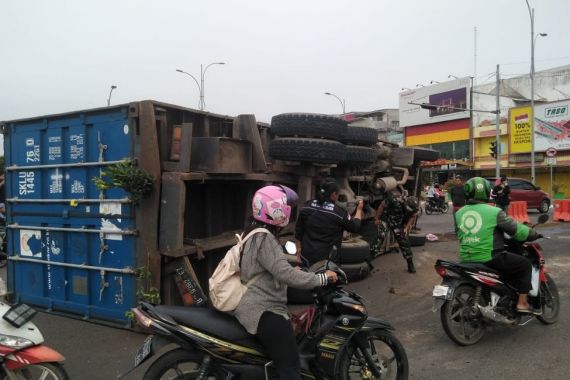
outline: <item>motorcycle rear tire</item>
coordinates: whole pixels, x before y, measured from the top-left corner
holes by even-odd
[[[456,288],[452,299],[445,302],[441,309],[441,320],[444,331],[452,341],[461,346],[467,346],[475,344],[483,337],[485,327],[482,320],[476,321],[469,321],[464,319],[467,307],[472,307],[475,290],[472,286],[463,285]],[[454,330],[454,323],[459,322],[462,333]],[[470,327],[473,331],[473,335],[466,335],[466,327]],[[463,301],[458,301],[459,298]]]
[[[426,215],[431,215],[433,211],[432,206],[430,204],[426,203],[425,206],[425,211]]]
[[[441,206],[440,210],[442,213],[443,214],[447,213],[449,210],[449,205],[446,203],[445,203]]]
[[[14,371],[13,371],[18,378],[29,379],[35,379],[37,374],[38,375],[37,379],[54,380],[68,380],[70,379],[62,364],[58,363],[37,363],[35,364],[31,364]]]
[[[557,287],[554,281],[549,274],[546,274],[547,280],[546,285],[543,283],[541,283],[540,288],[540,292],[542,300],[542,315],[536,317],[542,323],[547,325],[552,324],[557,322],[560,309],[560,301]]]
[[[193,378],[192,375],[197,376],[202,362],[202,355],[196,352],[188,351],[181,348],[177,348],[168,352],[156,359],[148,369],[144,375],[143,380],[160,380],[171,370],[181,370],[178,365],[192,363],[196,365],[196,369],[189,372],[183,372],[184,378]],[[224,375],[217,372],[214,367],[208,374],[207,379],[214,379],[219,380],[226,379]]]
[[[372,351],[372,357],[377,356],[375,359],[379,361],[378,366],[382,373],[382,379],[404,380],[409,378],[409,367],[407,355],[405,349],[396,337],[389,331],[378,329],[368,332],[368,342],[378,341],[383,343],[383,346],[387,347],[392,354],[386,357],[386,352],[377,352],[374,345],[375,353]],[[357,366],[361,363],[366,363],[355,343],[351,343],[340,360],[339,369],[339,373],[335,378],[345,380],[360,379],[362,374],[368,368],[360,368],[360,371],[351,370],[351,366]],[[387,367],[388,362],[394,357],[396,364],[395,368]]]

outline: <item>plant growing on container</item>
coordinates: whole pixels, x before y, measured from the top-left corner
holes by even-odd
[[[147,194],[152,190],[154,178],[151,174],[145,172],[138,168],[130,160],[126,160],[119,163],[108,166],[106,170],[101,170],[98,177],[93,178],[93,181],[98,190],[102,191],[114,188],[120,188],[130,193],[130,199],[136,204]]]

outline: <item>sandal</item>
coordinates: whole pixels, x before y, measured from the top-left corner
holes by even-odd
[[[526,314],[533,314],[533,310],[529,308],[519,308],[517,307],[516,309],[517,313]]]

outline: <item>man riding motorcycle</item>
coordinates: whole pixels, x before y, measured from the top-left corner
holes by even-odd
[[[532,310],[528,302],[528,293],[531,288],[531,279],[532,271],[530,262],[521,256],[504,251],[504,232],[518,241],[534,241],[542,236],[525,225],[516,222],[507,216],[505,212],[498,208],[487,204],[491,190],[489,182],[481,177],[475,177],[466,182],[464,187],[467,204],[456,213],[456,220],[458,227],[458,237],[460,241],[460,258],[462,262],[475,262],[482,263],[505,274],[510,283],[518,290],[519,296],[517,304],[517,313],[539,313]]]

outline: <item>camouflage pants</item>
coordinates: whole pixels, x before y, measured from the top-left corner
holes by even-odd
[[[413,255],[409,241],[408,237],[404,233],[403,228],[391,226],[383,222],[378,225],[378,233],[376,238],[371,245],[371,253],[373,257],[386,253],[383,249],[385,240],[388,235],[391,230],[398,245],[405,259],[411,259]]]

